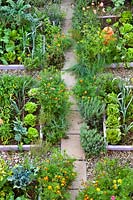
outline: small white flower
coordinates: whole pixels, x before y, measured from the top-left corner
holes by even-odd
[[[102,1],[99,5],[100,8],[101,6],[101,9],[104,5],[104,3]]]

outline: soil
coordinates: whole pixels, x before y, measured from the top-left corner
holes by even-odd
[[[119,68],[114,68],[116,69],[112,68],[109,68],[104,71],[110,73],[111,73],[115,75],[116,76],[126,79],[132,79],[133,77],[133,68],[127,69],[123,67]]]

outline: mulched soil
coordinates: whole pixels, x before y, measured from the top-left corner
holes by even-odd
[[[114,68],[116,69],[112,68],[108,68],[105,72],[107,71],[108,73],[112,73],[116,76],[121,77],[125,79],[129,79],[133,78],[133,68],[128,69],[124,68],[120,67],[122,68]]]
[[[30,75],[34,77],[37,77],[39,73],[39,71],[37,70],[32,71],[24,70],[0,70],[0,75],[5,74],[14,75],[12,74],[20,76],[29,75]]]

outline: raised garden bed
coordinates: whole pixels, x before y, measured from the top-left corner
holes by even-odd
[[[113,151],[133,151],[133,145],[109,145],[107,141],[106,130],[105,118],[104,116],[103,124],[103,128],[104,140],[106,145],[106,149],[110,151],[110,150]],[[132,135],[131,136],[132,138]]]
[[[51,142],[51,143],[55,143],[64,136],[67,128],[67,121],[66,117],[69,110],[69,94],[67,91],[64,83],[61,79],[61,74],[55,70],[51,71],[47,70],[44,72],[37,73],[37,75],[33,77],[30,75],[21,75],[21,69],[19,74],[16,75],[11,73],[9,74],[3,74],[0,76],[1,92],[0,94],[2,99],[0,109],[1,109],[0,120],[0,143],[4,145],[0,147],[1,150],[17,150],[19,149],[28,150],[39,140],[47,140]],[[54,107],[54,110],[51,108]]]
[[[69,157],[65,154],[56,149],[51,150],[50,156],[44,149],[44,154],[38,155],[31,153],[20,153],[20,155],[15,153],[9,154],[4,153],[0,159],[0,167],[2,172],[1,175],[0,196],[2,200],[5,199],[20,200],[18,199],[27,200],[36,200],[58,198],[62,197],[63,198],[67,197],[69,200],[69,196],[68,188],[72,182],[75,178],[76,174],[74,171],[74,160]]]

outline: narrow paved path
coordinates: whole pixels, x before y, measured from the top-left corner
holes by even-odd
[[[70,126],[67,135],[68,135],[68,139],[62,139],[61,142],[61,150],[63,151],[65,150],[68,155],[75,158],[76,160],[74,166],[75,164],[75,170],[77,173],[77,177],[75,181],[74,181],[70,190],[71,196],[71,200],[75,200],[79,190],[80,189],[82,188],[82,183],[86,181],[86,168],[85,155],[83,150],[80,144],[80,128],[82,121],[80,114],[78,110],[78,107],[74,98],[75,97],[71,95],[70,100],[72,103],[70,117],[69,115]],[[76,56],[74,52],[73,48],[72,48],[65,53],[65,60],[64,67],[62,70],[62,78],[65,82],[67,87],[70,91],[74,86],[76,82],[75,76],[69,72],[65,71],[67,69],[76,64]],[[66,14],[66,15],[62,32],[70,36],[71,35],[72,23],[73,9],[71,5],[73,4],[73,0],[62,0],[61,8]]]

